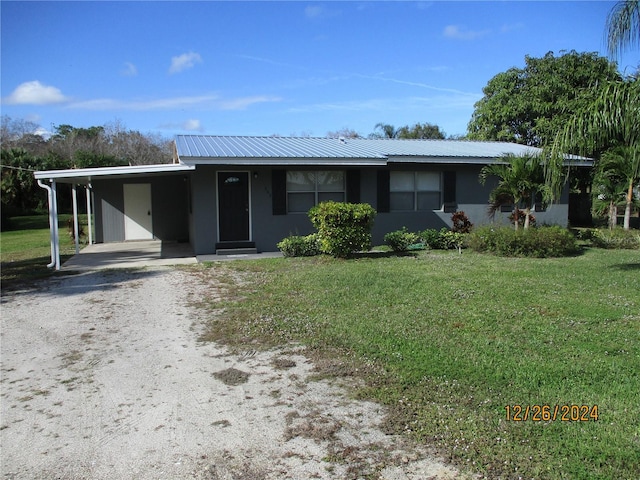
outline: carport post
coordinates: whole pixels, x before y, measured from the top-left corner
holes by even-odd
[[[87,215],[88,231],[88,244],[90,245],[93,243],[92,238],[92,229],[91,206],[91,185],[90,183],[85,186],[86,192]]]
[[[60,259],[59,236],[58,220],[57,199],[57,185],[54,179],[51,179],[51,185],[53,201],[52,204],[52,216],[54,220],[52,226],[53,230],[53,234],[55,254],[55,269],[60,271]]]
[[[74,183],[72,186],[72,196],[73,216],[73,220],[74,224],[73,226],[74,230],[75,252],[76,255],[79,254],[79,237],[78,219],[77,196],[77,185]]]

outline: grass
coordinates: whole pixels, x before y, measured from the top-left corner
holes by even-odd
[[[0,275],[2,288],[9,288],[15,285],[51,275],[53,271],[45,266],[51,261],[49,225],[47,215],[34,215],[30,216],[12,217],[10,222],[11,229],[0,232]],[[68,234],[67,222],[71,219],[72,215],[61,214],[59,218],[59,232],[61,264],[76,252],[73,241]],[[85,221],[85,215],[79,215],[79,224]]]
[[[640,479],[640,256],[637,251],[587,249],[582,256],[558,259],[503,258],[472,253],[423,252],[414,256],[336,260],[322,257],[233,262],[225,267],[245,274],[247,284],[241,288],[242,298],[211,306],[225,311],[224,315],[212,321],[210,337],[239,343],[258,342],[269,344],[302,343],[329,358],[341,375],[364,375],[365,385],[357,394],[388,405],[387,431],[407,434],[436,448],[459,467],[494,478]],[[505,406],[514,406],[597,405],[598,421],[560,421],[560,412],[556,421],[508,421]]]

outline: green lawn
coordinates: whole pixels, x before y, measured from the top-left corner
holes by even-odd
[[[47,215],[36,215],[32,216],[11,217],[10,230],[0,232],[0,249],[1,275],[2,289],[21,282],[37,279],[52,273],[46,266],[51,260],[49,224]],[[71,237],[68,232],[68,222],[72,215],[59,215],[59,232],[61,263],[75,253],[75,248]],[[79,215],[79,222],[81,226],[85,222],[86,215]]]
[[[414,257],[369,258],[345,261],[323,257],[278,259],[217,265],[208,272],[219,276],[221,268],[246,272],[248,284],[238,287],[243,298],[224,303],[225,317],[212,321],[210,338],[243,343],[256,339],[273,344],[299,341],[335,358],[340,351],[344,375],[365,373],[368,385],[357,394],[380,401],[391,407],[387,427],[390,432],[403,432],[437,448],[461,468],[501,478],[640,479],[640,252],[587,249],[582,256],[559,259],[502,258],[472,253],[424,252]],[[506,406],[510,406],[510,418],[519,407],[530,407],[527,421],[507,420]],[[556,420],[541,421],[548,413],[551,417],[557,404]],[[572,406],[589,406],[587,415]],[[550,411],[536,409],[547,404]],[[531,419],[537,411],[540,421]]]

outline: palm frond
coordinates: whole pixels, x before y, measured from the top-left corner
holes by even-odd
[[[609,54],[612,58],[616,58],[624,51],[636,45],[640,45],[640,1],[636,0],[627,0],[616,3],[608,15],[606,21],[606,41]]]

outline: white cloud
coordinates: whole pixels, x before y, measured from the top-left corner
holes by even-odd
[[[169,73],[172,74],[178,73],[186,69],[194,67],[196,63],[202,63],[202,57],[197,53],[193,52],[189,52],[172,58],[171,65],[169,69]]]
[[[177,123],[165,123],[160,125],[159,128],[166,130],[175,130],[197,132],[204,132],[204,128],[201,124],[201,121],[197,119],[188,119],[183,122]]]
[[[4,103],[11,104],[15,104],[46,105],[66,102],[68,100],[57,87],[44,85],[36,80],[34,81],[24,82],[15,89],[10,96],[5,99]]]
[[[181,126],[182,130],[189,131],[196,131],[200,132],[204,131],[204,130],[199,119],[187,119]]]
[[[453,39],[462,40],[474,40],[480,38],[489,34],[492,31],[488,29],[482,30],[470,30],[463,26],[455,25],[449,25],[444,28],[443,35],[444,37]]]
[[[73,108],[91,110],[133,110],[137,111],[160,110],[179,109],[197,106],[211,106],[214,101],[218,99],[218,95],[203,95],[199,96],[175,97],[147,100],[137,100],[129,101],[105,98],[72,103],[68,107]]]
[[[277,102],[283,100],[279,97],[264,95],[260,96],[244,97],[222,101],[219,104],[220,109],[225,110],[243,110],[254,104],[260,103],[271,102]]]
[[[340,16],[341,14],[340,10],[328,9],[323,6],[315,5],[310,5],[305,7],[304,14],[307,19],[316,20],[322,20]]]
[[[324,11],[323,7],[319,6],[312,6],[310,5],[305,8],[305,16],[308,18],[318,18],[322,16],[324,12]]]
[[[509,33],[509,32],[523,29],[525,27],[524,23],[520,22],[516,22],[518,23],[506,24],[505,24],[501,27],[500,32],[503,33]]]
[[[141,111],[168,110],[197,109],[224,110],[244,110],[253,105],[260,103],[281,101],[280,97],[261,95],[228,99],[223,99],[213,93],[207,95],[174,97],[144,100],[123,100],[108,98],[96,99],[71,103],[68,108],[99,111],[118,110]]]
[[[123,69],[121,71],[121,75],[126,76],[137,76],[138,73],[137,68],[134,64],[129,62],[125,62],[124,65]]]

